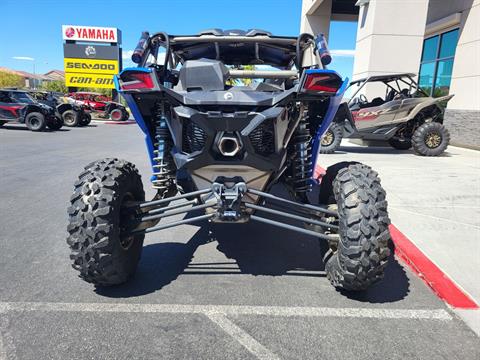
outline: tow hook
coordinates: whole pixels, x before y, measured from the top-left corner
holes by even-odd
[[[213,221],[219,221],[224,222],[241,220],[246,216],[245,211],[242,211],[241,207],[243,195],[247,192],[247,185],[242,181],[238,182],[234,181],[231,182],[220,178],[216,180],[223,182],[216,182],[212,184],[212,192],[217,201],[218,208],[216,212],[216,215]]]

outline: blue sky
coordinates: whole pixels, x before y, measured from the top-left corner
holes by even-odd
[[[124,52],[134,48],[142,30],[147,30],[151,32],[162,31],[173,34],[184,34],[195,33],[206,28],[241,29],[258,28],[267,30],[278,35],[295,35],[299,33],[300,22],[301,0],[244,0],[240,1],[228,0],[159,0],[155,1],[95,0],[66,1],[47,0],[0,0],[0,12],[2,19],[2,28],[10,30],[0,32],[0,66],[33,72],[33,61],[16,60],[12,57],[30,57],[35,59],[36,73],[43,73],[52,69],[63,69],[63,55],[61,25],[65,24],[116,27],[122,30]],[[329,44],[330,49],[355,49],[356,23],[335,22],[331,24]],[[352,56],[335,56],[330,67],[342,75],[351,77],[353,60]]]

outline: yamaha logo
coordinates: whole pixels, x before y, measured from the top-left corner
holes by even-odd
[[[230,92],[226,92],[224,95],[224,99],[227,100],[232,100],[233,98],[233,94]]]
[[[68,27],[65,31],[65,35],[67,38],[71,38],[75,35],[75,31],[72,27]]]
[[[87,46],[85,50],[85,52],[86,56],[90,58],[95,57],[96,53],[96,51],[95,47],[91,46]]]

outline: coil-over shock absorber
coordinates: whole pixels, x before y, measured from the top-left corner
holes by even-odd
[[[152,179],[153,188],[157,189],[158,197],[162,198],[166,197],[169,192],[175,190],[175,186],[174,182],[175,176],[175,166],[170,152],[172,148],[172,141],[163,105],[158,105],[156,109],[155,138],[154,148],[155,146],[154,154],[155,154],[153,167],[154,171]]]
[[[291,176],[293,190],[296,196],[301,200],[306,202],[307,200],[306,194],[311,191],[312,185],[310,180],[312,160],[311,147],[311,137],[308,125],[308,109],[306,106],[302,109],[301,118],[294,133],[292,140],[292,148],[293,152],[292,157],[292,171]]]

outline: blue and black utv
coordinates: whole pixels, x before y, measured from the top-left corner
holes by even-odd
[[[389,222],[385,192],[375,171],[360,163],[339,163],[322,172],[317,160],[321,139],[335,115],[348,81],[324,66],[330,62],[323,36],[301,35],[297,37],[274,36],[268,32],[259,30],[242,31],[213,29],[196,35],[175,36],[164,33],[143,33],[132,59],[139,67],[125,69],[115,79],[117,88],[126,100],[145,138],[152,169],[151,182],[157,193],[152,200],[146,201],[140,175],[134,165],[124,160],[109,158],[93,162],[86,166],[75,185],[69,209],[68,241],[73,265],[83,279],[101,287],[126,282],[134,273],[141,255],[145,234],[179,225],[199,222],[203,226],[211,226],[215,223],[230,223],[233,231],[236,224],[254,221],[315,237],[321,241],[325,249],[323,258],[327,275],[333,285],[346,290],[364,290],[382,277],[389,253]],[[289,199],[271,194],[272,185],[282,183],[291,195]],[[184,219],[170,222],[160,220],[177,214],[189,214]]]

